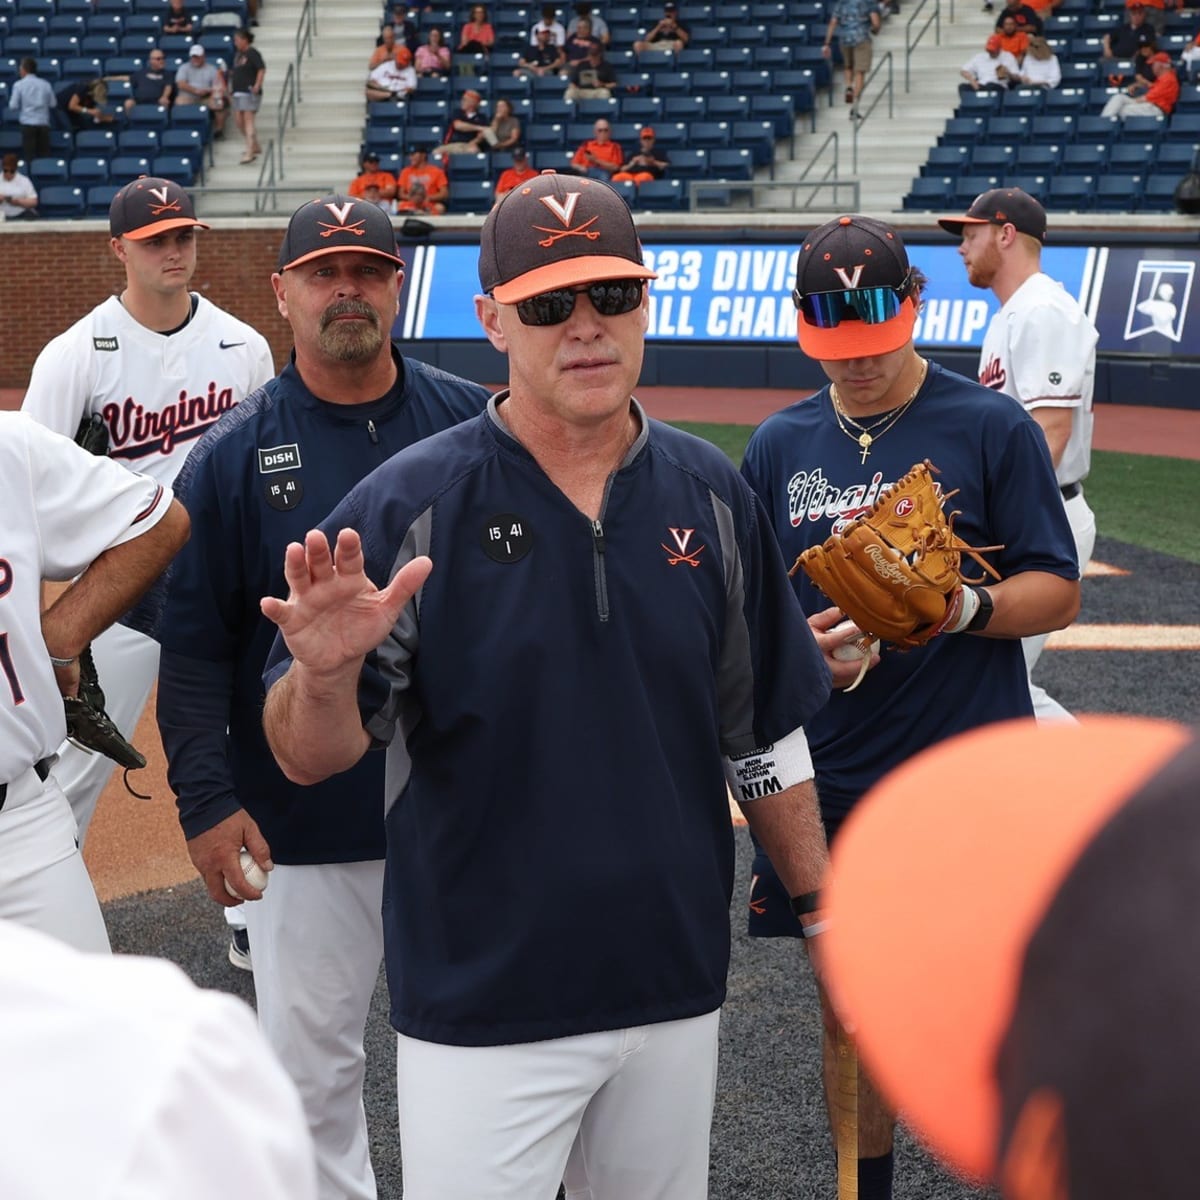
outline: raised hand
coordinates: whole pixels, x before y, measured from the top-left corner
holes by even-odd
[[[304,544],[290,543],[285,554],[285,579],[290,589],[287,601],[265,596],[260,603],[261,612],[278,626],[295,661],[314,673],[332,673],[362,658],[385,640],[404,607],[423,584],[433,567],[428,557],[417,557],[403,567],[386,588],[379,590],[366,575],[360,537],[353,529],[341,529],[332,555],[326,536],[318,530],[308,531]]]

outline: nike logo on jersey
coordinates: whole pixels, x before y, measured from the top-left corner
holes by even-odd
[[[247,343],[243,341],[237,342],[225,342],[223,339],[219,341],[219,348],[223,350],[236,347],[243,346]]]
[[[191,396],[181,390],[177,402],[158,411],[148,410],[129,396],[123,402],[106,404],[102,412],[110,431],[111,455],[116,458],[140,458],[155,453],[170,454],[178,443],[199,437],[236,403],[232,387],[218,389],[215,382],[210,382],[205,394]]]

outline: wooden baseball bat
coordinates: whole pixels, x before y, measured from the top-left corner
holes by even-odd
[[[837,1155],[838,1200],[858,1200],[858,1061],[856,1048],[850,1035],[838,1024],[836,1050],[835,1122]]]

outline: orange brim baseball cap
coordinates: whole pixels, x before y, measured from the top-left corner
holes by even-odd
[[[173,229],[190,228],[208,229],[210,227],[196,218],[191,198],[178,183],[161,177],[142,176],[126,185],[117,192],[110,203],[109,218],[111,236],[138,241],[158,236]]]
[[[386,259],[400,269],[405,265],[398,253],[394,229],[390,219],[377,205],[363,199],[337,194],[331,194],[303,205],[293,213],[281,244],[278,259],[278,270],[282,272],[321,256],[342,252],[366,253]]]
[[[885,222],[859,215],[848,215],[828,222],[805,237],[798,255],[794,298],[799,308],[802,297],[868,292],[875,289],[896,293],[889,299],[893,307],[900,298],[904,301],[890,319],[873,322],[849,316],[832,326],[818,326],[809,320],[801,307],[797,319],[798,342],[806,354],[818,360],[842,360],[880,355],[898,350],[911,339],[917,314],[916,299],[910,295],[911,269],[901,235]]]
[[[1002,722],[953,738],[917,756],[882,779],[850,814],[834,847],[824,906],[831,927],[821,940],[826,981],[836,1008],[854,1033],[863,1065],[907,1125],[949,1165],[973,1180],[996,1177],[1003,1122],[1027,1097],[1006,1091],[1013,1079],[1037,1079],[1040,1064],[1019,1061],[1040,1038],[1041,1056],[1067,1058],[1055,1079],[1068,1109],[1113,1105],[1095,1084],[1079,1085],[1115,1039],[1128,1040],[1128,1019],[1114,1020],[1102,1032],[1077,1035],[1070,1015],[1105,1005],[1104,989],[1066,998],[1067,1017],[1032,1038],[1028,1031],[1050,1007],[1036,1001],[1039,987],[1064,986],[1062,943],[1041,944],[1046,928],[1074,943],[1088,936],[1117,962],[1135,962],[1128,941],[1140,940],[1158,967],[1133,971],[1138,997],[1179,987],[1179,946],[1152,913],[1164,911],[1163,887],[1170,887],[1153,849],[1127,853],[1130,825],[1151,833],[1155,848],[1192,820],[1171,822],[1170,812],[1199,812],[1200,761],[1195,732],[1171,722],[1128,716],[1085,716],[1077,723]],[[1140,933],[1115,939],[1109,917],[1115,908],[1127,913]],[[1125,1079],[1117,1090],[1154,1088],[1153,1063],[1139,1079]],[[1158,1073],[1178,1073],[1179,1044],[1159,1058]],[[1194,929],[1195,911],[1181,894],[1175,905]],[[1164,795],[1169,809],[1141,807],[1144,797]],[[1183,786],[1170,770],[1181,761],[1187,769]],[[1098,1192],[1070,1192],[1072,1200],[1094,1200]],[[1086,1124],[1087,1114],[1074,1111],[1071,1121]],[[1180,981],[1192,995],[1192,974]],[[1142,909],[1152,891],[1156,908]]]
[[[547,170],[506,194],[489,214],[481,232],[478,270],[481,290],[503,304],[513,304],[551,290],[614,279],[655,279],[657,274],[645,266],[631,211],[622,197],[606,183]]]

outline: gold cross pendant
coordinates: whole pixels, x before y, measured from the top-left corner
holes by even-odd
[[[870,433],[864,431],[859,436],[857,440],[862,452],[860,462],[865,464],[866,459],[869,455],[873,439]]]

